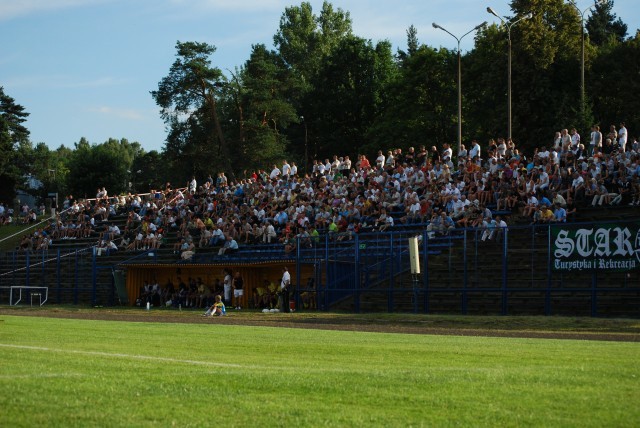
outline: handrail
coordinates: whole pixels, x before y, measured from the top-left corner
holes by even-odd
[[[0,239],[0,243],[1,243],[11,238],[24,233],[25,232],[37,227],[43,224],[48,222],[53,219],[53,217],[49,217],[37,223],[30,226],[26,227],[15,233],[4,238]],[[60,212],[60,214],[61,214],[69,210],[71,208],[67,208],[67,209]]]

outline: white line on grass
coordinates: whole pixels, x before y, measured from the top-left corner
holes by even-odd
[[[11,375],[0,375],[0,379],[21,379],[42,378],[56,378],[79,377],[84,377],[88,375],[77,373],[33,373],[35,374]]]
[[[156,361],[178,363],[197,365],[222,367],[237,368],[258,368],[260,367],[249,366],[245,366],[238,364],[222,363],[218,362],[191,360],[178,359],[166,357],[158,357],[143,355],[116,353],[111,353],[96,351],[68,350],[58,349],[45,347],[29,346],[24,345],[2,344],[0,342],[0,347],[9,348],[28,350],[65,353],[98,356],[118,358],[125,358],[149,361]]]

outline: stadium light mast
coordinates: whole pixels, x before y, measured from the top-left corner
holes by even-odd
[[[512,51],[511,28],[523,20],[532,18],[533,14],[530,12],[527,14],[512,22],[508,21],[508,17],[500,17],[491,7],[487,7],[487,12],[498,18],[507,29],[508,41],[508,139],[512,138],[512,62]]]
[[[308,132],[307,123],[304,116],[301,115],[300,118],[302,120],[304,127],[304,133],[305,131],[304,138],[304,163],[305,173],[309,173],[308,164]]]
[[[607,3],[607,0],[596,0],[594,4],[591,5],[583,10],[580,9],[577,4],[574,0],[568,0],[571,5],[577,10],[581,18],[581,74],[580,91],[581,113],[581,120],[584,121],[585,119],[585,109],[586,105],[585,92],[585,25],[585,13],[590,10],[597,5],[601,5]]]
[[[458,117],[458,152],[460,152],[462,145],[462,94],[461,90],[462,86],[461,79],[461,49],[460,47],[461,41],[464,37],[473,32],[478,30],[483,27],[488,23],[486,21],[476,26],[470,30],[459,38],[449,31],[443,27],[435,23],[436,22],[432,23],[433,28],[442,30],[452,36],[457,42],[458,71]]]

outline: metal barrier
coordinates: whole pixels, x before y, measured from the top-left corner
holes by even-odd
[[[264,260],[313,266],[313,287],[306,283],[308,278],[292,278],[299,306],[302,293],[313,293],[319,309],[361,312],[411,312],[430,313],[563,315],[640,317],[640,221],[631,221],[610,223],[571,223],[556,225],[509,226],[491,239],[482,240],[485,229],[455,229],[450,234],[430,239],[424,228],[413,230],[407,228],[385,232],[366,232],[350,235],[321,235],[310,247],[299,242],[295,253],[286,254],[278,245],[248,247],[236,255],[220,257],[213,253],[195,258],[194,263],[233,263],[238,265]],[[92,248],[64,253],[59,250],[34,254],[10,253],[2,255],[2,272],[0,276],[0,294],[14,286],[51,288],[53,303],[116,304],[117,296],[111,272],[115,268],[126,270],[127,263],[158,263],[157,251],[152,258],[144,252],[124,261],[109,263],[107,258],[97,258]],[[422,275],[411,275],[408,241],[411,236],[419,236]]]

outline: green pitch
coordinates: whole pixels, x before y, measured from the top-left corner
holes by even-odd
[[[12,427],[27,426],[253,426],[562,426],[593,427],[634,426],[640,425],[640,343],[534,339],[437,336],[234,326],[210,324],[171,324],[115,322],[3,316],[0,325],[0,426]]]

